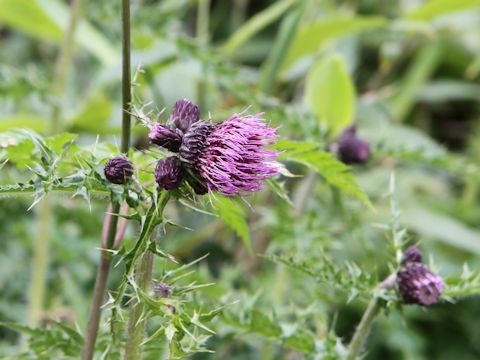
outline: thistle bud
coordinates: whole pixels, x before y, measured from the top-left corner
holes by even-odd
[[[172,294],[172,290],[170,286],[164,283],[159,282],[154,285],[154,289],[153,290],[155,295],[160,298],[169,298]]]
[[[167,190],[171,190],[177,188],[181,182],[183,178],[181,165],[179,159],[173,156],[168,158],[160,159],[158,162],[155,171],[155,178],[157,183],[160,188]]]
[[[104,173],[106,178],[111,182],[117,184],[124,184],[132,178],[134,168],[131,162],[125,157],[114,157],[108,161],[104,168]]]
[[[177,129],[179,129],[184,133],[188,130],[191,125],[199,120],[200,116],[200,111],[198,105],[192,102],[187,99],[179,99],[175,104],[172,110],[172,115],[171,113],[170,119],[175,125]]]
[[[180,135],[173,130],[163,125],[159,124],[155,124],[151,130],[148,136],[150,141],[155,144],[165,148],[173,152],[178,152],[181,145],[182,139],[181,135]]]
[[[338,156],[341,161],[347,164],[352,164],[356,163],[359,164],[364,163],[368,161],[370,157],[370,145],[368,141],[358,138],[356,134],[356,126],[351,126],[343,131],[343,132],[339,139],[338,146]]]
[[[422,253],[417,247],[413,246],[412,246],[408,248],[408,249],[404,251],[402,259],[402,264],[413,263],[418,263],[422,262]]]
[[[429,306],[438,303],[441,294],[443,289],[444,283],[441,277],[434,273],[421,263],[414,262],[408,264],[398,272],[396,281],[397,283],[398,289],[406,305],[407,304],[417,304],[423,306]]]

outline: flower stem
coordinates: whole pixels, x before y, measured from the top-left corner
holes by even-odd
[[[379,300],[378,296],[374,296],[371,300],[360,322],[350,343],[348,350],[347,360],[355,360],[360,352],[362,348],[364,342],[369,332],[373,322],[380,311],[382,307]]]
[[[144,316],[144,306],[140,301],[133,299],[130,304],[127,341],[126,346],[124,360],[132,360],[141,359],[141,353],[140,346],[143,340],[144,334],[145,332],[146,320]],[[135,276],[135,280],[139,288],[144,292],[148,292],[152,277],[153,259],[153,253],[147,251],[142,257],[136,269]]]
[[[144,305],[134,298],[130,304],[129,319],[127,338],[124,359],[127,360],[132,360],[141,359],[141,353],[140,349],[143,339],[145,331],[146,319],[143,317],[144,313]],[[147,250],[141,257],[138,264],[135,269],[135,275],[134,277],[138,287],[140,289],[145,293],[147,293],[152,279],[153,261],[153,254],[149,251],[147,245]],[[157,201],[157,204],[151,204],[158,209],[157,215],[163,222],[163,212],[170,198],[170,195],[168,191],[163,191]],[[154,241],[156,232],[154,226],[150,235],[151,241]]]
[[[32,276],[28,313],[28,322],[32,325],[37,325],[40,319],[43,310],[46,284],[46,277],[48,265],[48,256],[51,233],[52,213],[52,205],[48,194],[40,204],[38,211],[39,216],[38,221],[38,236],[35,243],[33,259]],[[52,92],[55,98],[52,108],[50,123],[48,129],[48,134],[52,135],[60,130],[61,101],[59,99],[65,88],[68,67],[71,62],[71,56],[74,42],[73,40],[78,19],[80,15],[81,4],[82,0],[73,0],[71,4],[70,15],[68,24],[65,30],[61,46],[57,58],[52,86]]]
[[[348,350],[347,360],[355,360],[361,351],[366,338],[375,319],[380,312],[383,306],[380,298],[376,292],[367,307],[349,345]],[[382,289],[391,289],[395,284],[396,274],[393,273],[380,283],[375,291]]]
[[[130,145],[131,119],[130,111],[131,103],[131,70],[130,53],[131,49],[130,32],[130,0],[122,0],[122,56],[122,107],[123,111],[122,118],[122,137],[121,150],[124,154],[128,152]]]
[[[123,111],[122,118],[122,135],[121,150],[124,154],[128,152],[130,145],[131,119],[130,115],[131,99],[131,76],[130,53],[130,0],[122,0],[122,100],[122,107]],[[82,351],[82,360],[91,360],[93,357],[98,330],[101,313],[101,307],[106,288],[111,259],[108,253],[103,252],[98,269],[88,324],[84,347]],[[118,216],[110,216],[105,249],[110,249],[114,246],[118,221]],[[120,204],[114,203],[112,206],[112,214],[118,214],[120,209]],[[106,220],[107,222],[108,214]]]

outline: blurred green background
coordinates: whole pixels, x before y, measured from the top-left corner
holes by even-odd
[[[315,266],[325,254],[340,271],[353,262],[357,265],[344,271],[383,278],[393,254],[385,232],[374,225],[390,221],[388,192],[390,175],[394,170],[401,225],[408,229],[410,241],[419,245],[443,277],[458,275],[467,268],[480,268],[480,174],[477,167],[480,160],[480,2],[468,0],[361,0],[353,1],[301,0],[132,0],[132,66],[135,71],[135,102],[152,101],[155,107],[169,109],[177,99],[186,97],[200,104],[203,116],[219,120],[250,105],[254,111],[265,111],[284,139],[307,141],[326,148],[344,127],[356,121],[360,136],[370,141],[374,155],[367,165],[354,167],[355,176],[370,198],[377,212],[331,187],[320,176],[288,163],[288,170],[304,178],[283,179],[294,206],[266,191],[252,197],[248,221],[255,254],[288,254]],[[216,285],[200,293],[210,304],[238,300],[212,325],[217,333],[207,344],[217,353],[194,355],[195,359],[280,359],[327,358],[328,347],[335,347],[337,337],[348,342],[368,300],[362,295],[349,302],[351,294],[334,289],[335,277],[320,280],[245,251],[242,241],[219,221],[173,204],[168,210],[170,219],[196,231],[169,229],[164,248],[185,262],[209,252],[196,277]],[[69,12],[67,0],[0,0],[0,132],[26,127],[41,134],[67,132],[79,134],[79,144],[92,144],[97,138],[118,147],[121,122],[121,35],[120,1],[82,1],[72,58],[67,68],[64,90],[58,93],[54,90],[55,65]],[[38,205],[28,212],[32,197],[0,198],[0,321],[26,323],[59,320],[85,327],[99,254],[97,249],[106,201],[92,200],[91,207],[82,199],[51,195],[51,216],[44,222]],[[428,310],[414,307],[394,308],[377,322],[368,341],[367,359],[480,359],[480,299],[468,296],[453,303],[445,302]],[[39,318],[32,319],[32,265],[34,249],[43,233],[50,238],[46,288]],[[0,185],[29,180],[25,150],[10,147],[6,133],[0,135],[0,160],[10,160],[0,171]],[[23,345],[19,333],[2,327],[0,331],[0,355],[12,354]],[[135,147],[142,149],[147,145],[145,130],[138,124],[133,129]],[[57,128],[48,130],[53,107],[62,109]],[[114,269],[109,283],[113,289],[120,279],[122,269]],[[134,242],[137,229],[130,227],[125,241]],[[296,341],[285,342],[285,333],[298,333]]]

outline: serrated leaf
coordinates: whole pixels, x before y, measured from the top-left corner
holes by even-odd
[[[315,340],[311,334],[301,329],[297,329],[293,334],[289,336],[284,339],[284,345],[290,348],[306,353],[312,353],[315,348]]]
[[[28,166],[33,166],[35,162],[33,158],[33,154],[32,153],[35,147],[32,140],[28,139],[24,139],[15,145],[9,146],[6,150],[9,161],[15,164],[20,170],[24,170],[28,168]]]
[[[279,338],[282,333],[280,326],[271,320],[264,314],[254,309],[251,314],[251,330],[260,334],[266,337]]]
[[[329,152],[315,151],[314,151],[291,155],[287,157],[288,160],[300,163],[311,168],[317,172],[331,185],[337,188],[348,195],[358,200],[371,209],[374,210],[374,208],[365,192],[356,181],[348,166],[337,160]]]
[[[216,195],[212,200],[214,208],[213,212],[219,216],[225,223],[229,227],[240,237],[248,251],[253,254],[248,224],[246,220],[246,216],[245,212],[239,203],[232,199],[218,195]]]
[[[328,129],[332,137],[338,135],[342,130],[353,122],[355,99],[355,91],[353,83],[347,70],[343,58],[336,54],[332,54],[320,59],[309,71],[306,79],[305,92],[305,102],[311,111],[316,115],[318,120]]]
[[[64,149],[65,146],[73,141],[77,136],[76,134],[68,133],[64,133],[62,134],[55,135],[51,137],[50,137],[45,140],[45,144],[52,150],[57,154],[61,154]]]

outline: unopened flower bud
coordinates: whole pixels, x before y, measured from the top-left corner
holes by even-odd
[[[155,171],[155,178],[157,183],[160,188],[167,190],[171,190],[177,188],[181,182],[183,178],[181,165],[179,159],[173,156],[168,158],[160,159],[157,164]]]
[[[178,152],[182,142],[182,136],[166,126],[157,123],[151,130],[148,136],[150,141],[155,144],[165,148],[173,152]]]
[[[108,161],[104,168],[104,173],[106,178],[111,182],[117,184],[125,184],[129,180],[130,180],[133,174],[134,169],[132,163],[125,157],[114,157]]]
[[[404,300],[405,304],[417,304],[423,306],[429,306],[438,303],[444,284],[442,278],[420,263],[414,262],[408,264],[397,273],[397,284],[399,292]]]
[[[412,246],[408,248],[408,249],[404,251],[402,259],[402,264],[404,264],[418,262],[418,263],[422,262],[422,253],[417,247],[413,246]]]
[[[191,125],[199,120],[200,116],[200,111],[198,105],[192,102],[187,99],[179,99],[175,104],[172,110],[172,115],[171,113],[170,119],[175,125],[177,129],[179,129],[184,133],[188,130]]]
[[[170,286],[164,283],[159,282],[154,285],[154,290],[153,288],[154,294],[158,297],[165,298],[169,298],[172,294],[172,290]]]
[[[360,164],[368,161],[370,157],[370,145],[368,141],[358,138],[356,134],[356,126],[352,126],[346,129],[345,129],[339,139],[338,146],[338,156],[341,161],[347,164],[352,164],[356,163]]]

